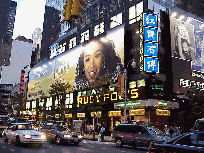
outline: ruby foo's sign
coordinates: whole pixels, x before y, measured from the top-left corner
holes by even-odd
[[[95,98],[93,95],[89,96],[79,97],[77,100],[77,104],[78,104],[77,106],[79,107],[79,104],[88,104],[96,102],[98,103],[110,101],[116,101],[114,102],[124,101],[122,96],[121,96],[116,92],[112,92],[110,93],[95,95]],[[129,89],[131,90],[127,90],[127,98],[131,100],[132,100],[136,99],[140,97],[140,92],[139,94],[138,89]]]

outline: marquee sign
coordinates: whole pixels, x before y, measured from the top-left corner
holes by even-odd
[[[112,93],[108,93],[99,95],[95,95],[95,100],[97,101],[94,101],[94,99],[93,95],[84,97],[79,97],[77,100],[78,106],[79,108],[79,104],[87,104],[95,102],[99,103],[100,102],[106,102],[107,100],[116,101],[116,102],[119,101],[123,101],[123,99],[120,95],[119,96],[117,92],[110,92]],[[140,95],[138,91],[138,89],[130,89],[132,90],[127,90],[127,98],[132,99],[130,100],[137,99]]]
[[[199,89],[200,90],[204,90],[204,83],[192,81],[193,80],[188,80],[180,79],[179,84],[180,87],[193,88]]]
[[[157,15],[153,14],[142,13],[140,16],[140,56],[140,72],[144,71],[149,72],[154,72],[159,73],[159,69],[158,50],[158,26]]]

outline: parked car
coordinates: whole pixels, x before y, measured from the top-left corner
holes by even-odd
[[[11,125],[5,129],[4,130],[4,142],[7,142],[9,140],[16,143],[17,145],[21,143],[35,143],[42,144],[48,141],[45,134],[41,132],[33,130],[30,125],[29,123],[11,123]]]
[[[193,132],[189,133],[185,133],[176,137],[173,138],[165,142],[155,143],[151,143],[148,149],[148,152],[155,153],[168,153],[172,152],[177,153],[186,152],[184,153],[199,152],[204,152],[204,132]]]
[[[139,146],[148,148],[150,144],[152,141],[161,142],[165,141],[169,139],[169,137],[164,135],[165,134],[159,134],[154,132],[148,128],[149,127],[144,125],[126,124],[118,124],[113,130],[111,136],[112,134],[112,139],[114,139],[117,147],[121,147],[124,145],[129,145],[135,147]]]
[[[39,130],[41,131],[45,134],[46,134],[47,137],[49,141],[53,141],[57,144],[60,144],[64,142],[71,143],[75,143],[73,144],[78,145],[83,139],[84,138],[80,135],[75,134],[77,133],[71,131],[70,129],[65,127],[61,125],[52,125],[48,124],[46,125],[41,129]]]

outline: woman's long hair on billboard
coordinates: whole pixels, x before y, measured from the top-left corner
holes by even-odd
[[[96,38],[90,41],[83,44],[82,47],[82,52],[79,58],[76,70],[76,77],[74,83],[74,90],[78,90],[87,88],[91,86],[91,84],[87,77],[86,76],[84,68],[84,58],[85,48],[90,42],[95,41],[103,45],[103,59],[101,64],[100,73],[100,77],[105,76],[110,76],[112,82],[116,82],[118,79],[119,73],[116,69],[118,63],[121,64],[121,59],[118,54],[117,56],[115,50],[115,46],[113,42],[105,37],[100,37],[98,38],[96,40]]]

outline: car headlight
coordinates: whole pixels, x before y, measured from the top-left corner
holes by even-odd
[[[71,138],[71,135],[64,135],[64,137]]]
[[[83,138],[83,136],[82,135],[78,135],[79,138]]]
[[[46,138],[46,135],[41,135],[41,138],[44,139]]]
[[[24,138],[29,139],[33,137],[30,135],[23,135]]]

